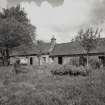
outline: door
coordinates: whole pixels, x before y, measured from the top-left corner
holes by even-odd
[[[102,65],[105,66],[105,56],[99,56],[99,58],[101,62]]]
[[[58,57],[58,64],[62,64],[63,62],[63,61],[62,57]]]
[[[33,59],[34,58],[30,57],[30,65],[34,64],[33,63]]]

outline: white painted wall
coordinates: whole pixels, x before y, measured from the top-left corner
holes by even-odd
[[[38,57],[37,56],[29,56],[28,59],[28,65],[30,65],[30,58],[32,57],[33,61],[33,64],[31,65],[35,65],[33,66],[38,65]]]
[[[40,61],[41,65],[48,64],[50,63],[50,60],[49,55],[42,55]]]
[[[16,60],[16,57],[10,57],[10,64],[14,64]]]

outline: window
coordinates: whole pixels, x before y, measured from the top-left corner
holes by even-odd
[[[46,62],[46,57],[43,57],[43,61]]]
[[[99,60],[101,61],[101,65],[102,63],[104,67],[105,65],[105,56],[99,56]]]
[[[54,57],[52,57],[52,61],[54,61]]]
[[[31,66],[33,63],[33,59],[34,58],[30,57],[30,62]]]
[[[63,61],[62,57],[58,57],[58,64],[62,64],[63,62]]]

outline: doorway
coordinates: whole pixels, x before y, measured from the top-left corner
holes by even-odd
[[[58,64],[62,64],[63,62],[63,61],[62,57],[58,57]]]
[[[30,57],[30,65],[34,64],[33,63],[33,59],[34,58]]]
[[[105,67],[105,56],[99,56],[99,59],[102,65]]]

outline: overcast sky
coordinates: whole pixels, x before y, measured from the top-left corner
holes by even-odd
[[[71,40],[79,29],[86,27],[91,26],[91,25],[96,27],[103,28],[103,31],[102,36],[104,36],[105,24],[104,25],[105,15],[105,0],[0,0],[0,8],[7,7],[7,6],[10,7],[19,3],[20,3],[23,8],[24,6],[26,13],[27,11],[28,16],[31,21],[31,23],[37,27],[37,38],[41,39],[45,41],[49,41],[54,34],[55,38],[56,36],[57,42],[67,42]]]

